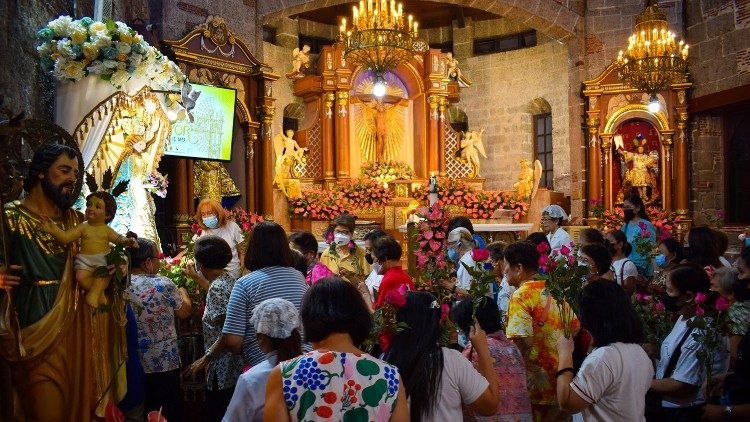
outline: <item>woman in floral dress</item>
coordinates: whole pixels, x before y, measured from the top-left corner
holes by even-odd
[[[315,350],[294,359],[282,362],[272,370],[267,383],[264,421],[302,421],[325,420],[380,421],[405,421],[409,419],[406,400],[398,370],[394,367],[361,351],[358,347],[366,338],[370,331],[372,323],[369,310],[356,288],[340,278],[326,278],[313,285],[307,292],[302,303],[300,313],[306,339],[312,343]]]
[[[138,351],[145,374],[145,413],[161,409],[166,419],[176,421],[181,420],[180,404],[181,400],[180,389],[180,359],[177,343],[177,336],[175,324],[175,315],[182,320],[190,316],[192,304],[184,288],[177,288],[170,279],[157,275],[160,265],[160,261],[155,243],[149,240],[138,238],[138,248],[128,248],[131,255],[131,285],[125,293],[136,315],[138,330]]]

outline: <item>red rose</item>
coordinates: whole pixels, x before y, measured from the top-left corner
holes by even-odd
[[[486,249],[474,248],[471,253],[472,259],[476,262],[480,262],[484,261],[489,258],[490,252]]]
[[[401,292],[397,290],[389,290],[385,295],[385,301],[391,304],[396,307],[401,308],[406,304],[406,300],[405,295],[401,294]]]

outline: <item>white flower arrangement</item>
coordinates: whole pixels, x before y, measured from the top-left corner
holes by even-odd
[[[186,78],[177,65],[145,41],[142,36],[124,23],[110,20],[103,22],[95,21],[87,17],[75,20],[68,16],[61,16],[37,32],[38,43],[37,50],[41,57],[42,67],[53,74],[59,81],[78,81],[89,75],[98,75],[101,79],[109,81],[115,88],[119,89],[132,78],[146,76],[162,90],[179,91]]]

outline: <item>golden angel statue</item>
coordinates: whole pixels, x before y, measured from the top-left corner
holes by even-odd
[[[308,45],[303,45],[302,49],[298,48],[295,48],[292,53],[292,71],[286,74],[286,77],[290,79],[298,79],[304,77],[304,69],[310,68],[310,60],[309,56],[310,48]]]
[[[273,144],[275,156],[275,166],[274,185],[288,196],[295,196],[299,188],[299,183],[289,183],[295,178],[299,176],[295,169],[296,164],[300,164],[304,165],[306,161],[305,153],[307,152],[307,148],[300,147],[294,138],[294,130],[287,130],[285,134],[277,134],[273,139]]]
[[[240,196],[241,194],[225,167],[220,163],[215,161],[197,160],[194,164],[194,197],[200,200],[211,198],[216,200],[221,203],[223,198],[234,197]]]
[[[446,64],[448,77],[458,83],[460,87],[466,87],[471,86],[472,82],[465,78],[462,74],[459,64],[458,60],[454,58],[452,53],[448,51],[444,59]]]
[[[657,151],[652,151],[648,154],[646,147],[647,141],[643,135],[639,133],[633,142],[636,147],[636,152],[630,152],[625,150],[621,136],[615,136],[615,145],[621,157],[622,185],[617,197],[617,202],[622,202],[625,196],[629,195],[634,187],[647,205],[653,203],[658,199],[659,195],[657,176],[659,169],[659,157]],[[629,162],[633,164],[628,167]]]
[[[479,131],[471,131],[463,132],[463,137],[460,142],[460,147],[456,152],[457,158],[468,164],[472,168],[468,176],[470,178],[476,178],[480,177],[480,167],[479,157],[480,155],[486,159],[487,157],[482,140],[482,136],[484,131],[484,128]]]
[[[401,105],[401,99],[395,98],[395,102],[388,102],[378,99],[363,100],[359,102],[359,114],[355,119],[355,133],[365,162],[378,161],[394,161],[398,160],[404,137],[404,111]]]
[[[533,170],[531,167],[528,160],[522,159],[520,162],[521,170],[518,176],[518,181],[512,186],[520,199],[531,199],[535,196],[541,177],[543,168],[539,160],[535,160]]]

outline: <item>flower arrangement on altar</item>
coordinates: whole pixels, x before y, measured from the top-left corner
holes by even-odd
[[[438,201],[445,205],[451,205],[464,206],[468,195],[474,193],[474,189],[466,183],[457,179],[443,179],[438,181],[437,185],[438,193]],[[416,193],[415,191],[415,198],[424,203],[428,203],[429,193],[429,186],[426,186],[423,191]]]
[[[390,161],[373,161],[362,164],[360,171],[361,175],[364,177],[376,180],[381,183],[388,183],[394,180],[406,180],[413,179],[415,176],[413,169],[407,164],[402,162],[388,160]]]
[[[572,337],[572,320],[578,312],[577,305],[578,296],[583,287],[584,281],[589,272],[589,268],[579,264],[573,243],[568,246],[563,245],[559,251],[555,250],[549,255],[549,246],[543,242],[536,247],[540,254],[539,261],[540,277],[545,280],[545,290],[555,301],[559,311],[564,334],[567,339]]]
[[[158,196],[162,198],[166,198],[167,194],[167,190],[169,183],[166,175],[161,175],[158,171],[154,171],[154,172],[148,175],[145,181],[144,186],[149,192]]]
[[[636,312],[643,322],[644,331],[644,335],[646,343],[661,344],[672,329],[672,317],[671,313],[667,312],[664,305],[659,299],[652,295],[636,292],[631,300]]]
[[[656,207],[647,207],[646,212],[655,229],[658,242],[670,237],[675,237],[677,233],[678,224],[681,220],[680,216],[673,211],[669,211]],[[605,233],[616,229],[620,229],[624,223],[624,211],[622,207],[617,206],[613,210],[605,209],[601,202],[593,198],[590,202],[590,211],[592,216],[601,220],[600,227]]]
[[[161,89],[177,92],[171,100],[176,101],[180,98],[179,91],[186,78],[177,65],[145,41],[142,36],[122,22],[116,22],[109,19],[104,22],[95,21],[87,17],[75,20],[69,16],[62,16],[50,22],[36,33],[38,41],[37,50],[41,57],[42,67],[53,74],[59,81],[78,81],[89,75],[97,75],[119,89],[133,77],[147,77]]]
[[[501,209],[516,210],[513,220],[518,220],[528,212],[529,203],[521,200],[515,192],[488,191],[476,190],[463,181],[454,179],[445,179],[438,182],[438,201],[446,205],[452,205],[462,207],[465,214],[472,218],[490,218],[496,210]],[[415,197],[422,202],[428,202],[428,187]]]
[[[292,217],[305,218],[316,220],[331,220],[341,213],[348,212],[358,209],[378,207],[385,204],[393,197],[393,193],[381,183],[374,179],[365,178],[339,182],[332,190],[311,189],[302,191],[300,196],[289,198],[289,212]]]

